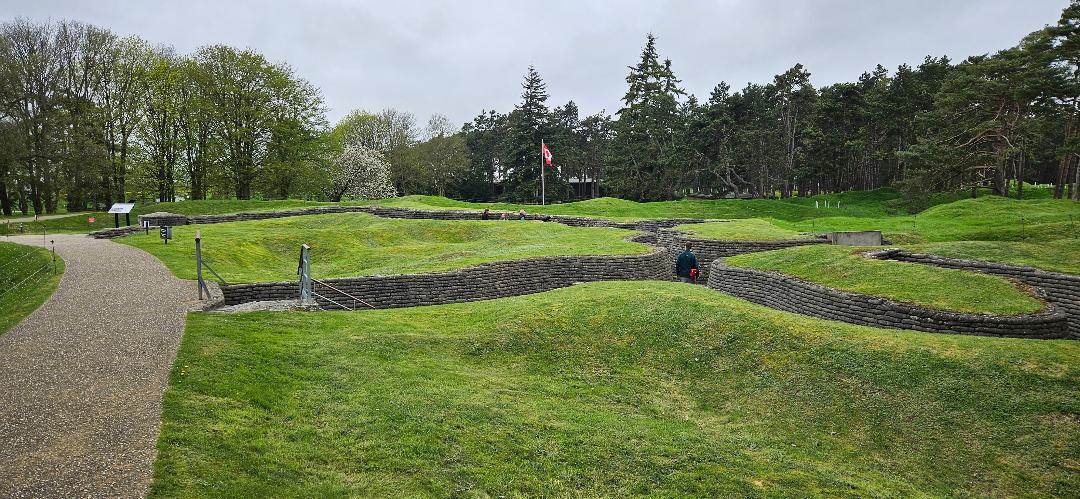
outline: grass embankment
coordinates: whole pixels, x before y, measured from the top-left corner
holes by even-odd
[[[906,246],[905,248],[914,251],[934,254],[946,257],[981,260],[1009,264],[1030,266],[1047,270],[1080,275],[1080,239],[1061,239],[1050,241],[1032,243],[1009,241],[960,241],[933,243]]]
[[[637,202],[608,197],[543,206],[508,203],[478,203],[458,201],[435,196],[412,196],[376,201],[381,205],[406,207],[422,209],[481,209],[488,208],[498,211],[517,211],[523,209],[530,213],[538,213],[598,217],[619,220],[663,219],[670,218],[696,218],[715,219],[771,217],[793,220],[799,220],[820,216],[827,213],[861,217],[882,217],[902,212],[892,205],[899,195],[891,189],[878,189],[871,191],[855,191],[810,197],[773,200],[759,199],[744,200],[736,199],[660,201],[656,202]],[[833,208],[824,209],[826,199]],[[835,208],[838,200],[841,208]]]
[[[1020,200],[989,196],[977,199],[966,199],[933,207],[917,215],[876,218],[870,217],[830,216],[794,221],[777,217],[776,225],[800,231],[867,230],[882,230],[886,238],[897,244],[907,244],[967,240],[1033,242],[1080,237],[1080,204],[1072,201],[1047,199]]]
[[[800,232],[783,228],[761,219],[736,219],[734,220],[681,225],[674,227],[674,229],[692,234],[693,237],[704,239],[752,241],[765,241],[803,239],[811,237]]]
[[[797,247],[766,252],[745,254],[727,258],[726,262],[734,266],[779,272],[837,289],[876,296],[942,310],[1003,315],[1011,315],[1037,312],[1043,308],[1042,303],[1031,295],[1018,289],[1006,279],[991,275],[895,261],[867,259],[857,254],[861,250],[853,247],[820,245]]]
[[[594,283],[511,299],[444,306],[362,312],[191,314],[166,395],[152,496],[619,496],[649,494],[665,496],[1068,496],[1080,487],[1080,341],[1035,341],[927,334],[859,327],[772,311],[700,287],[669,283]]]
[[[258,221],[174,227],[174,241],[165,246],[156,231],[116,240],[146,250],[160,259],[180,278],[195,279],[194,233],[202,231],[204,258],[230,283],[243,282],[283,281],[295,279],[300,245],[305,243],[312,247],[313,273],[320,278],[429,272],[454,269],[481,263],[554,255],[598,255],[647,253],[652,247],[624,240],[632,231],[602,228],[576,228],[554,223],[509,221],[455,221],[388,219],[361,213],[347,213],[284,218]]]
[[[57,256],[55,274],[52,267],[52,253],[46,249],[5,242],[0,242],[0,297],[0,336],[16,325],[48,299],[59,284],[64,268],[64,264],[61,258]]]
[[[298,200],[278,200],[272,201],[250,200],[230,200],[200,200],[163,203],[137,203],[130,216],[133,225],[137,225],[137,215],[155,212],[167,212],[188,215],[205,215],[278,210],[314,206],[340,204]],[[25,233],[40,234],[44,228],[49,233],[85,233],[115,227],[114,215],[103,212],[82,212],[65,217],[35,222],[23,222]],[[6,223],[0,219],[0,235],[19,234],[19,223]],[[121,214],[120,219],[121,226],[127,220]],[[94,218],[95,222],[89,222],[89,218]]]

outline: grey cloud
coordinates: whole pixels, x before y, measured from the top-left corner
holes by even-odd
[[[51,0],[23,1],[1,0],[0,15],[5,20],[20,16],[38,20],[77,19],[190,52],[205,44],[221,43],[257,49],[273,60],[283,60],[323,90],[334,120],[353,109],[393,107],[415,113],[421,122],[436,111],[461,124],[483,109],[510,110],[519,98],[521,77],[528,64],[534,64],[548,83],[552,106],[574,99],[585,113],[617,109],[625,88],[626,67],[636,62],[646,31],[656,33],[661,56],[670,58],[686,89],[703,99],[721,79],[738,89],[748,82],[766,82],[798,61],[808,68],[816,85],[852,80],[879,63],[891,69],[902,63],[918,64],[924,56],[947,54],[955,60],[1012,46],[1025,34],[1056,20],[1066,0],[940,0],[876,1],[870,0],[674,1],[421,1],[369,2],[330,0],[304,2],[266,1],[227,2],[201,0],[170,2]]]

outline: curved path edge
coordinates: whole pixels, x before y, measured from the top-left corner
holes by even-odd
[[[160,426],[161,401],[184,328],[186,311],[198,307],[194,283],[175,278],[158,259],[136,248],[80,235],[52,235],[56,249],[67,265],[59,287],[42,306],[0,338],[0,497],[56,497],[145,496],[150,483]],[[16,236],[4,240],[23,244],[44,246],[41,236]]]

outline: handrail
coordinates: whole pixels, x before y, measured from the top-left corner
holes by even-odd
[[[353,310],[353,309],[325,296],[319,294],[313,291],[312,290],[312,295],[330,302],[346,310]],[[319,307],[317,300],[315,300],[315,305],[321,309],[323,309],[320,305]]]
[[[331,289],[352,299],[356,302],[359,302],[372,309],[376,309],[377,308],[365,301],[354,296],[323,281],[312,278],[312,281],[321,284],[326,287]]]
[[[202,261],[202,265],[208,269],[220,282],[223,287],[228,285],[224,279],[214,270],[204,258]]]

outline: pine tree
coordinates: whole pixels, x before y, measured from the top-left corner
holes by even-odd
[[[673,199],[676,195],[676,179],[681,176],[682,161],[677,152],[675,141],[677,132],[683,123],[679,105],[679,97],[685,95],[671,68],[671,60],[659,61],[655,45],[656,37],[650,32],[637,65],[631,67],[627,78],[628,90],[623,99],[623,108],[618,111],[618,120],[615,124],[608,184],[614,194],[621,197],[638,200]]]
[[[541,141],[548,130],[548,110],[546,103],[548,96],[546,85],[534,67],[529,65],[523,84],[522,100],[508,116],[508,134],[503,144],[503,177],[504,195],[514,200],[539,200],[539,194],[541,154]]]

